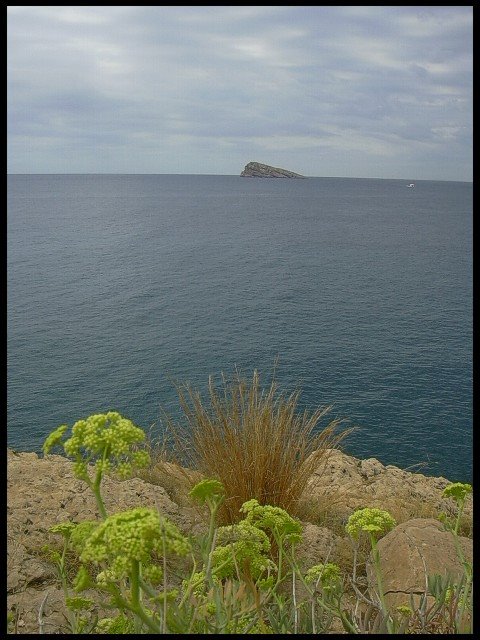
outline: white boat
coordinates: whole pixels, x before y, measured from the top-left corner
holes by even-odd
[[[413,183],[409,183],[411,184],[405,185],[409,188],[414,188],[415,186],[415,184]]]

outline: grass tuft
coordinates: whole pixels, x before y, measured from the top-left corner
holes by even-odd
[[[328,405],[311,412],[298,410],[299,390],[289,394],[279,393],[275,380],[265,389],[261,387],[258,371],[254,371],[251,380],[244,379],[237,371],[229,383],[222,375],[223,387],[218,390],[210,376],[207,401],[187,384],[177,385],[177,391],[186,422],[183,426],[169,422],[175,450],[182,463],[206,476],[220,480],[225,488],[226,498],[219,513],[221,523],[235,523],[241,519],[240,508],[245,501],[255,498],[261,503],[281,507],[293,515],[297,515],[299,499],[312,474],[326,459],[329,450],[335,448],[352,429],[337,431],[344,419],[332,419],[322,430],[318,424],[332,408]]]

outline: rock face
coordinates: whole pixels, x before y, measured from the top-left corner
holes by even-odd
[[[304,528],[303,541],[298,549],[298,561],[304,570],[320,562],[338,562],[341,558],[351,559],[351,544],[343,528],[348,517],[357,507],[374,506],[390,511],[400,525],[378,542],[388,598],[394,599],[398,593],[402,603],[424,586],[424,560],[430,572],[458,571],[459,567],[451,542],[451,537],[431,515],[441,510],[452,516],[456,513],[452,498],[442,498],[442,490],[449,484],[449,480],[411,473],[390,465],[385,466],[376,459],[359,460],[336,450],[330,450],[330,454],[312,476],[303,500],[311,509],[311,515],[302,518]],[[71,461],[56,455],[40,457],[33,453],[16,453],[7,449],[7,608],[16,614],[16,632],[24,634],[39,633],[38,614],[43,602],[47,634],[65,631],[65,610],[63,594],[55,567],[40,551],[44,544],[58,544],[59,537],[47,531],[50,526],[66,520],[78,522],[100,518],[94,498],[85,484],[74,476]],[[102,491],[108,514],[139,506],[156,507],[167,516],[186,534],[204,533],[206,519],[191,506],[182,487],[183,477],[177,468],[167,464],[159,481],[161,486],[136,478],[122,482],[105,476]],[[462,545],[466,558],[471,558],[472,539],[463,538]],[[472,516],[472,496],[468,497],[464,513],[470,524]]]
[[[58,570],[39,553],[44,544],[58,545],[59,536],[47,531],[51,526],[67,520],[75,522],[100,519],[93,494],[82,481],[74,477],[72,462],[63,456],[49,455],[43,458],[34,453],[16,453],[7,449],[7,606],[9,610],[17,612],[17,634],[38,633],[38,610],[48,592],[48,598],[45,604],[46,633],[58,633],[65,630],[65,615],[64,594],[58,580]],[[135,478],[123,482],[106,476],[102,484],[102,494],[108,514],[141,506],[157,508],[174,522],[184,533],[188,533],[197,523],[199,516],[192,507],[179,507],[169,496],[164,488]]]
[[[367,506],[379,508],[389,511],[399,523],[417,517],[432,518],[442,511],[453,517],[456,512],[455,502],[450,498],[442,498],[442,491],[450,482],[446,478],[428,476],[403,470],[393,465],[384,465],[375,458],[361,460],[337,450],[330,450],[325,460],[311,477],[303,498],[305,503],[328,509],[330,518],[333,514],[337,520],[345,521],[354,510]],[[466,500],[464,512],[465,517],[471,519],[473,507],[472,494]]]
[[[438,520],[416,518],[401,524],[379,540],[378,544],[384,593],[387,606],[393,608],[404,604],[409,605],[411,593],[418,607],[419,596],[425,591],[426,575],[437,574],[450,577],[458,582],[463,572],[463,568],[457,553],[452,533],[444,530],[442,525]],[[471,539],[460,537],[459,542],[466,561],[472,563],[473,543]],[[367,564],[367,574],[370,584],[375,584],[374,568],[370,560]]]
[[[239,176],[246,177],[275,178],[304,178],[306,177],[285,169],[274,167],[256,162],[249,162]]]

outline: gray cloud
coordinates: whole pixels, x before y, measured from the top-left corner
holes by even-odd
[[[257,160],[312,175],[472,180],[472,7],[293,7],[182,7],[120,6],[36,7],[12,6],[8,8],[8,166],[9,172],[239,173],[246,161]]]

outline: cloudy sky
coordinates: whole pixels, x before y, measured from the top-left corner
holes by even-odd
[[[8,172],[13,173],[130,173],[239,174],[247,162],[256,161],[282,167],[310,176],[366,177],[471,181],[472,177],[472,31],[472,6],[246,6],[8,6]]]

